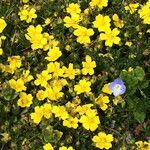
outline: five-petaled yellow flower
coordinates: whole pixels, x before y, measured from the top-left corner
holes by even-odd
[[[86,81],[85,79],[82,80],[80,80],[78,85],[76,85],[75,84],[74,89],[77,93],[78,94],[80,94],[86,92],[87,93],[91,91],[90,85],[91,87],[91,82],[90,81]]]
[[[109,97],[107,96],[103,96],[105,95],[101,94],[98,96],[99,97],[95,99],[96,105],[97,103],[104,112],[108,107],[107,105],[109,102]]]
[[[111,24],[110,23],[111,20],[109,16],[104,16],[100,14],[98,15],[97,15],[94,22],[93,23],[94,27],[97,28],[98,28],[99,32],[106,31],[109,29]]]
[[[110,149],[112,146],[111,142],[115,139],[113,138],[112,134],[105,135],[107,134],[103,132],[99,132],[98,135],[94,136],[92,139],[92,141],[96,144],[96,148],[97,147],[100,149],[105,149],[103,148],[107,149]]]
[[[98,126],[100,123],[99,116],[95,115],[98,114],[94,111],[90,111],[90,110],[86,112],[86,115],[82,115],[80,119],[80,121],[85,129],[89,130],[94,131],[98,128]]]
[[[23,107],[30,107],[31,103],[32,105],[33,96],[30,94],[27,95],[25,92],[21,92],[19,96],[20,97],[18,101],[18,106]]]
[[[86,55],[85,60],[87,61],[83,62],[82,63],[83,67],[82,72],[83,75],[88,75],[86,74],[93,75],[94,73],[94,69],[96,66],[96,62],[94,61],[92,61],[91,57],[88,55]]]
[[[116,28],[112,30],[110,29],[106,31],[104,32],[106,33],[101,33],[100,36],[100,40],[105,40],[105,45],[110,47],[114,46],[112,45],[115,44],[119,45],[120,39],[121,41],[120,37],[116,36],[121,32]]]
[[[76,37],[77,35],[77,42],[81,44],[89,44],[91,42],[90,37],[90,35],[91,37],[94,33],[93,29],[90,28],[90,29],[85,28],[85,27],[80,26],[73,32]]]

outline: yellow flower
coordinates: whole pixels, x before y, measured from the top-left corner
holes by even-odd
[[[105,45],[111,47],[114,45],[112,44],[117,44],[118,45],[121,39],[118,37],[116,36],[121,32],[116,28],[112,30],[110,29],[106,31],[104,32],[106,33],[101,33],[100,36],[100,40],[105,40]]]
[[[23,3],[28,3],[30,1],[28,0],[23,0]]]
[[[128,70],[128,72],[132,72],[134,69],[131,67],[129,67]]]
[[[37,17],[36,13],[35,15],[36,10],[33,8],[32,7],[29,11],[28,15],[28,19],[25,21],[28,23],[32,21],[32,19],[38,18]]]
[[[34,82],[34,83],[36,86],[40,85],[45,87],[47,85],[47,81],[51,79],[52,78],[51,74],[47,73],[49,72],[45,70],[44,71],[43,70],[41,74],[37,74],[37,78]]]
[[[69,77],[67,78],[74,79],[75,78],[76,72],[74,68],[73,70],[73,64],[71,63],[69,63],[69,67],[67,69],[64,65],[62,68],[64,72],[64,77]]]
[[[76,3],[72,3],[68,5],[70,6],[67,7],[67,12],[71,14],[72,16],[73,13],[78,14],[80,14],[81,10],[79,5]]]
[[[118,15],[116,14],[114,14],[112,18],[113,18],[114,22],[114,25],[119,28],[122,28],[124,25],[124,21],[120,19]]]
[[[68,112],[67,112],[65,107],[63,106],[53,106],[52,112],[55,114],[55,117],[58,117],[62,119],[63,120],[65,120],[70,117],[69,116]]]
[[[56,87],[61,90],[63,87],[64,86],[68,84],[68,81],[67,83],[66,79],[53,79],[50,84],[53,88]]]
[[[127,46],[131,47],[131,46],[133,43],[129,41],[128,41],[124,44]]]
[[[44,34],[41,33],[42,31],[43,30],[41,25],[37,25],[35,28],[33,25],[30,25],[27,30],[27,32],[29,33],[25,34],[26,39],[30,41],[32,45],[31,46],[32,49],[34,50],[38,49],[42,49],[47,43],[47,38],[44,37]]]
[[[113,146],[112,145],[111,143],[114,139],[112,135],[112,134],[105,135],[107,134],[103,132],[99,132],[98,135],[93,137],[92,140],[95,144],[96,142],[96,147],[98,147],[99,149],[103,149],[106,148],[104,149],[109,149]]]
[[[71,146],[67,148],[68,147],[63,146],[58,149],[60,150],[74,150],[72,146],[71,148]]]
[[[150,5],[146,5],[142,6],[142,7],[138,12],[140,16],[141,19],[143,19],[143,23],[146,24],[150,24],[150,15],[149,17],[150,11]]]
[[[59,41],[55,40],[53,35],[49,35],[49,34],[45,32],[44,34],[43,32],[43,37],[47,39],[47,41],[46,45],[43,46],[43,50],[46,51],[52,49],[53,47],[57,47],[59,43]]]
[[[145,142],[141,141],[139,141],[135,142],[135,143],[137,147],[136,150],[150,150],[150,142],[144,141]]]
[[[78,106],[76,109],[76,113],[77,112],[81,115],[86,114],[86,112],[91,110],[91,107],[94,105],[92,104],[86,104],[82,106]]]
[[[70,51],[71,51],[71,46],[70,45],[66,45],[65,50]]]
[[[101,10],[103,7],[107,7],[108,5],[108,0],[91,0],[90,5],[91,7],[98,6]]]
[[[4,19],[2,18],[0,18],[0,32],[1,34],[7,25]]]
[[[67,126],[68,128],[72,128],[76,129],[78,126],[78,118],[77,117],[73,118],[74,117],[69,117],[69,118],[63,121],[63,126]]]
[[[12,57],[8,57],[9,67],[13,69],[13,70],[17,70],[16,69],[21,67],[21,60],[20,56],[10,56]]]
[[[0,49],[0,55],[4,54],[3,53],[3,49],[1,47]]]
[[[53,62],[55,63],[52,62],[47,65],[47,69],[49,73],[53,73],[53,77],[55,78],[62,77],[64,72],[63,69],[60,68],[60,63],[58,62]]]
[[[51,22],[51,18],[46,18],[45,23],[43,26],[45,27],[46,26],[50,24]]]
[[[34,78],[32,77],[34,76],[30,75],[30,71],[29,70],[25,70],[24,69],[23,74],[21,78],[25,83],[28,82],[29,82]]]
[[[37,99],[41,101],[44,100],[47,96],[46,91],[40,90],[39,90],[36,95],[36,97],[39,98]]]
[[[78,24],[80,20],[80,16],[77,14],[74,13],[70,16],[72,17],[67,16],[62,20],[66,23],[63,25],[67,27],[67,28],[71,27],[76,28],[78,28],[79,25]]]
[[[91,9],[87,8],[84,10],[84,14],[87,15],[88,15],[90,10]]]
[[[113,103],[114,105],[118,105],[118,104],[123,102],[123,100],[121,96],[118,96],[113,99]]]
[[[0,135],[4,137],[1,138],[1,141],[6,142],[6,143],[11,140],[11,137],[9,133],[5,132],[6,133],[1,133]]]
[[[102,92],[106,93],[111,95],[112,93],[112,91],[108,88],[109,84],[110,83],[106,84],[105,84],[102,89]]]
[[[103,94],[101,94],[98,96],[99,97],[95,99],[96,105],[97,103],[104,112],[107,108],[108,108],[107,103],[109,103],[109,97],[107,96],[103,96]]]
[[[99,127],[97,126],[101,123],[100,122],[98,115],[97,117],[95,111],[88,111],[87,110],[86,115],[82,115],[80,119],[80,121],[85,129],[89,130],[94,131]]]
[[[110,22],[111,20],[109,16],[104,16],[100,14],[98,15],[97,15],[94,22],[93,23],[94,27],[97,28],[98,28],[99,32],[103,31],[107,31],[110,27]]]
[[[2,45],[2,40],[3,42],[6,38],[6,36],[1,36],[0,39],[0,48]]]
[[[34,109],[35,112],[34,112],[30,114],[31,118],[32,119],[34,123],[39,124],[43,116],[43,108],[38,106],[37,105]]]
[[[13,74],[16,69],[17,68],[13,69],[9,67],[11,66],[7,65],[0,64],[0,70],[1,68],[3,72],[7,72]]]
[[[48,55],[49,56],[44,59],[47,59],[49,61],[56,61],[62,54],[62,53],[59,48],[60,47],[53,47],[53,48],[49,50]]]
[[[90,37],[90,35],[91,37],[94,33],[93,29],[88,29],[84,27],[80,26],[73,32],[76,37],[77,35],[77,42],[81,44],[87,44],[91,42]]]
[[[52,105],[48,103],[45,103],[42,107],[41,105],[42,109],[43,115],[46,119],[49,119],[51,117],[52,113]]]
[[[23,21],[24,20],[28,23],[29,23],[33,20],[32,19],[38,18],[37,17],[36,13],[35,15],[36,11],[36,10],[28,5],[24,5],[23,7],[20,7],[20,10],[18,14],[20,16],[20,20]]]
[[[17,68],[20,68],[22,63],[21,64],[21,60],[20,56],[10,56],[12,57],[8,57],[8,59],[9,65],[3,65],[2,63],[0,67],[2,68],[2,70],[12,74],[16,71]]]
[[[21,92],[19,96],[20,98],[18,101],[18,106],[23,107],[30,107],[31,103],[32,105],[33,96],[30,94],[27,95],[25,92]]]
[[[94,61],[92,61],[91,57],[88,55],[86,55],[85,60],[87,61],[83,62],[82,63],[83,67],[82,72],[83,75],[87,75],[88,74],[93,75],[94,73],[94,69],[92,69],[96,67],[96,62]]]
[[[87,92],[87,93],[91,91],[90,85],[91,87],[91,82],[90,81],[86,81],[85,79],[81,80],[80,80],[78,85],[76,85],[75,84],[74,89],[77,93],[77,94],[81,94],[82,93]]]
[[[10,81],[9,79],[9,83],[12,89],[13,87],[14,91],[15,89],[17,93],[18,92],[25,91],[26,90],[26,86],[25,88],[24,83],[22,79],[18,79],[18,80],[11,79]]]
[[[43,148],[45,150],[54,150],[54,149],[50,143],[48,143],[44,145]]]
[[[132,14],[135,12],[136,12],[137,8],[139,7],[139,3],[131,3],[127,6],[125,6],[125,10],[129,11],[131,15]]]

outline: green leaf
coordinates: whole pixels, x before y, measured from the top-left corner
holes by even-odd
[[[143,123],[146,116],[145,112],[141,112],[135,111],[134,113],[134,117],[139,123]]]
[[[144,89],[148,87],[149,83],[149,82],[145,80],[145,81],[140,82],[140,83],[139,86],[140,84],[140,89]]]
[[[144,79],[145,73],[143,69],[141,67],[137,66],[134,71],[136,78],[141,81]]]

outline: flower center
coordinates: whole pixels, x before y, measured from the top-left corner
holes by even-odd
[[[116,90],[120,90],[121,88],[122,87],[118,84],[116,84],[115,88]]]

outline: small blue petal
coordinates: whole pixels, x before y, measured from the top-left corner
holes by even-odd
[[[119,78],[118,78],[113,81],[113,82],[117,84],[120,84],[121,85],[125,83]]]
[[[120,94],[124,94],[126,91],[126,86],[125,85],[121,85]]]
[[[113,94],[116,98],[116,96],[120,95],[120,91],[113,91]]]
[[[115,87],[116,83],[112,82],[111,82],[108,87],[109,89],[113,91],[113,90]]]

